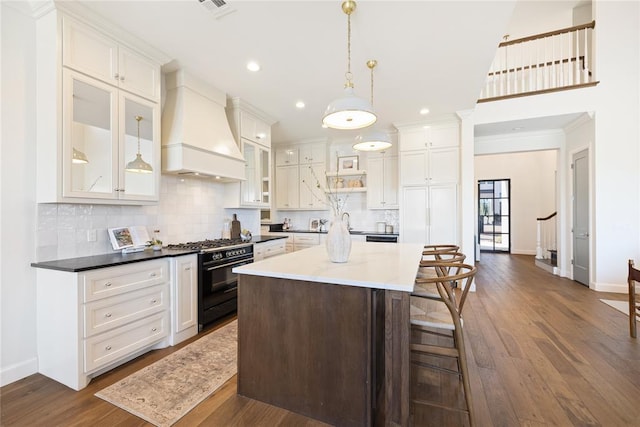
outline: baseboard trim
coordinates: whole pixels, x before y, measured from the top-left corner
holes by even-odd
[[[512,254],[525,255],[536,255],[536,250],[518,249],[512,249],[511,252]]]
[[[34,374],[38,372],[38,362],[37,358],[32,358],[25,361],[21,362],[5,367],[0,370],[0,387],[7,385],[24,378],[30,375]]]
[[[608,292],[626,294],[628,293],[628,285],[626,284],[598,283],[594,283],[593,290],[600,292]]]

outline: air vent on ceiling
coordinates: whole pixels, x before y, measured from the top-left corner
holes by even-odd
[[[199,0],[197,1],[217,19],[221,18],[235,11],[235,9],[233,8],[223,0]]]

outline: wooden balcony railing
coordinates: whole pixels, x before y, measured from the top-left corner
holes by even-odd
[[[513,97],[579,88],[597,84],[593,74],[593,31],[595,27],[595,20],[590,23],[508,41],[499,44],[497,52],[488,74],[486,82],[481,92],[479,102],[484,102]]]

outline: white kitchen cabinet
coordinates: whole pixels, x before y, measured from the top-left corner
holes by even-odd
[[[169,262],[164,258],[80,272],[70,272],[40,268],[36,269],[37,336],[39,372],[76,390],[84,388],[92,378],[151,349],[167,347],[170,330],[170,287]]]
[[[298,209],[300,205],[299,202],[299,174],[298,165],[282,166],[278,166],[275,168],[276,172],[276,209]]]
[[[293,250],[297,251],[311,247],[316,246],[320,244],[320,237],[319,233],[293,233]]]
[[[245,158],[245,180],[240,184],[241,194],[241,199],[240,206],[252,206],[265,208],[269,208],[271,204],[271,150],[242,138],[242,151]]]
[[[115,200],[139,200],[158,201],[160,168],[159,142],[160,110],[158,105],[142,98],[116,89],[111,86],[71,70],[64,70],[63,126],[62,198]],[[138,173],[125,170],[127,163],[135,160],[139,151],[144,161],[151,164],[153,169],[151,173]],[[78,151],[85,153],[88,163],[75,163],[73,154]],[[140,117],[140,137],[138,141],[138,122],[135,117]],[[51,187],[51,198],[58,192]]]
[[[233,98],[227,108],[227,114],[234,137],[245,159],[245,180],[240,183],[234,183],[228,184],[226,190],[227,196],[226,207],[249,207],[270,208],[272,200],[272,190],[271,168],[272,160],[271,137],[271,124],[275,121],[264,113],[239,98]]]
[[[456,244],[458,240],[458,219],[457,184],[445,184],[441,185],[404,187],[402,191],[402,203],[400,227],[400,236],[401,242],[408,243],[431,244]]]
[[[159,75],[160,65],[93,28],[72,20],[54,11],[37,20],[37,78],[36,139],[37,203],[56,203],[149,204],[158,201],[160,181],[160,107],[158,103],[160,90]],[[138,154],[152,169],[151,173],[126,172],[126,165],[136,159]],[[117,72],[118,62],[127,67],[131,79],[115,80],[107,70]],[[141,71],[138,65],[144,63],[153,70]],[[141,116],[139,137],[137,116]]]
[[[286,253],[286,243],[288,239],[274,239],[276,240],[271,240],[254,244],[254,261],[258,261]]]
[[[421,150],[426,148],[459,147],[459,123],[445,123],[426,126],[401,129],[399,143],[401,151]]]
[[[326,164],[326,154],[327,146],[325,142],[321,142],[317,143],[309,143],[301,144],[298,149],[299,153],[299,165],[320,164]]]
[[[275,154],[276,158],[275,163],[276,167],[283,166],[298,165],[298,158],[299,153],[297,148],[280,148],[276,150]]]
[[[399,205],[398,202],[398,156],[384,154],[379,157],[369,158],[367,162],[367,207],[370,209],[397,209]]]
[[[261,144],[266,147],[271,147],[271,125],[258,118],[252,114],[246,111],[240,111],[240,133],[241,137],[250,141]]]
[[[413,151],[401,152],[400,157],[401,170],[400,181],[403,186],[410,185],[428,185],[454,182],[458,182],[459,178],[459,151],[457,147],[450,148],[428,149]]]
[[[197,253],[183,256],[172,257],[170,262],[171,278],[171,327],[170,344],[174,345],[194,336],[198,333],[197,305],[198,291],[197,285],[198,279],[198,268]]]
[[[63,19],[63,65],[91,76],[109,84],[156,102],[160,102],[160,65],[151,59],[127,47],[110,37],[93,28],[80,23],[66,16]]]

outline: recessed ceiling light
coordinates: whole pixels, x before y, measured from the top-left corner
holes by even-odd
[[[295,104],[298,109],[302,109],[305,108],[305,103],[302,101],[297,101],[299,102],[295,102],[297,103]]]
[[[513,127],[512,130],[514,131],[518,131],[523,129],[523,127]]]
[[[221,177],[217,175],[215,177],[216,181],[217,180],[221,179]]]
[[[421,116],[422,115],[425,115],[429,113],[431,111],[427,108],[422,108],[420,111]]]
[[[251,61],[247,63],[247,68],[249,71],[256,72],[260,70],[260,66],[257,62],[253,61]]]

